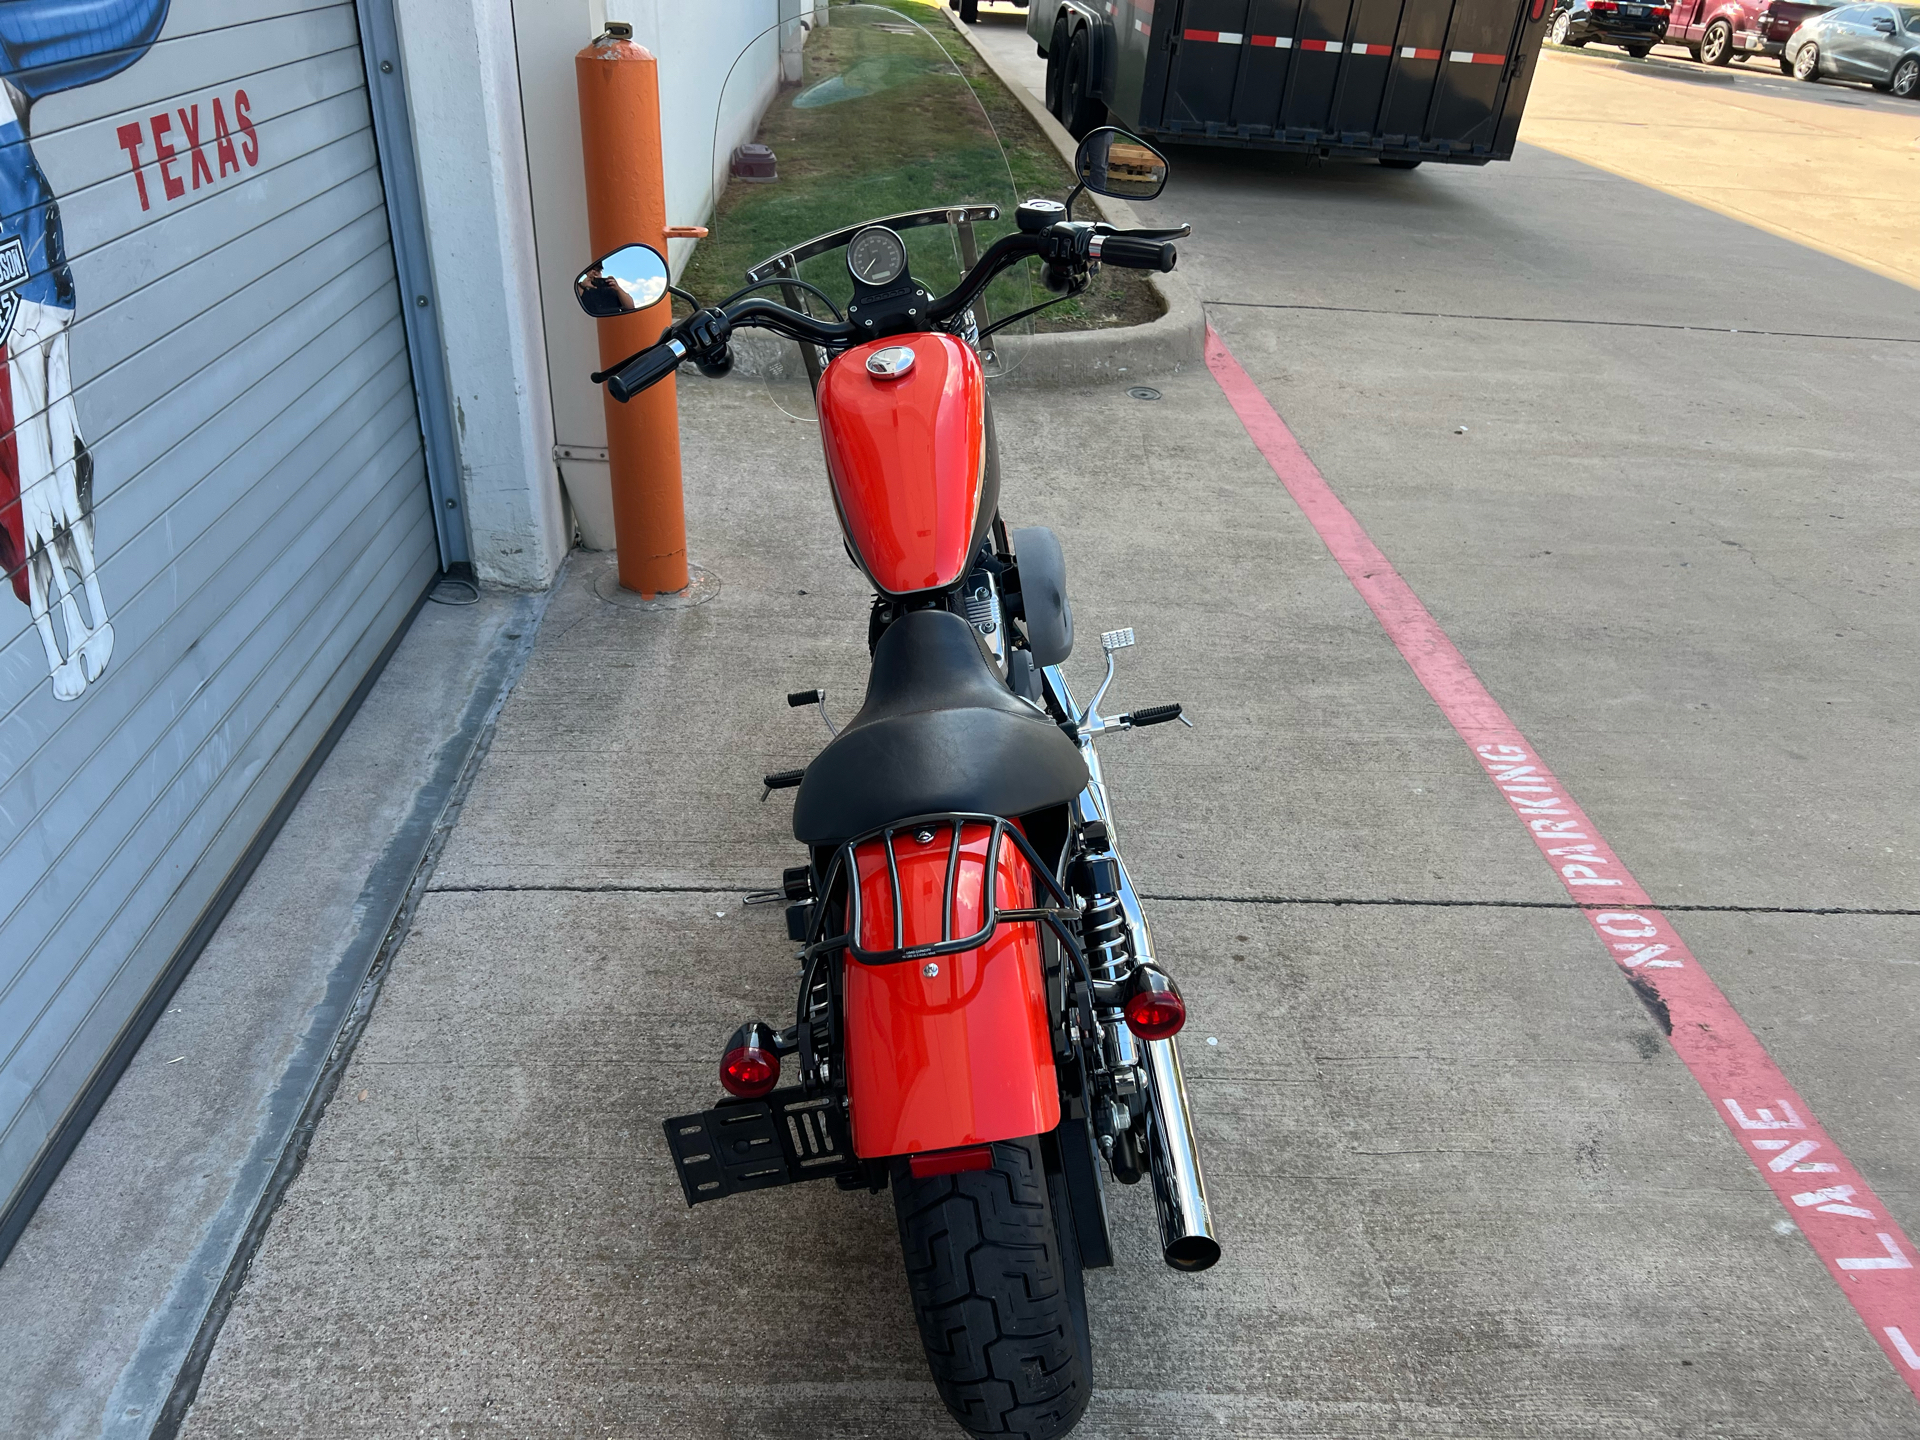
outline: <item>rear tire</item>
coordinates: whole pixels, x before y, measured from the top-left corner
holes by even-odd
[[[1701,63],[1716,67],[1723,67],[1730,62],[1732,51],[1732,28],[1725,19],[1717,19],[1708,26],[1702,37],[1699,55]]]
[[[903,1156],[894,1162],[891,1182],[909,1289],[933,1380],[952,1416],[971,1434],[1017,1440],[1053,1440],[1076,1425],[1090,1398],[1091,1360],[1081,1266],[1063,1191],[1045,1172],[1039,1137],[994,1143],[994,1168],[925,1179],[914,1179]]]
[[[1649,55],[1651,47],[1642,45],[1628,45],[1622,47],[1631,59],[1645,59]]]
[[[1802,45],[1794,58],[1791,73],[1795,79],[1805,82],[1816,82],[1819,78],[1819,54],[1817,42],[1810,41]]]
[[[1379,164],[1386,168],[1398,170],[1409,171],[1417,168],[1422,164],[1422,160],[1399,157],[1379,157]]]
[[[1553,44],[1564,46],[1569,43],[1570,23],[1570,11],[1562,10],[1556,13],[1550,24],[1548,39]]]
[[[978,22],[978,0],[960,0],[960,17],[963,23],[971,25]]]

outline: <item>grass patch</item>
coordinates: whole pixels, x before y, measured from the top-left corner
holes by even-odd
[[[916,0],[891,0],[886,8],[926,30],[879,15],[873,7],[832,15],[832,23],[812,29],[802,53],[802,80],[782,88],[768,107],[757,137],[777,154],[779,179],[768,184],[732,179],[717,204],[709,238],[698,245],[681,283],[706,299],[717,299],[741,285],[746,268],[806,238],[875,216],[972,201],[1000,205],[1004,218],[976,228],[979,248],[1012,229],[1012,208],[1018,195],[1064,196],[1071,184],[1070,168],[1012,95],[938,12],[939,6]],[[1145,323],[1160,314],[1159,300],[1139,272],[1104,269],[1086,293],[1041,312],[1030,323],[1040,331]],[[955,284],[961,270],[952,227],[940,226],[907,233],[912,272],[938,294]],[[1030,262],[993,283],[985,300],[990,315],[1000,317],[1044,299]],[[805,263],[799,273],[844,305],[852,293],[841,250]]]

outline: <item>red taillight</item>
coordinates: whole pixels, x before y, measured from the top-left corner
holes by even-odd
[[[776,1038],[770,1026],[759,1020],[738,1028],[730,1038],[720,1065],[720,1082],[728,1094],[745,1099],[759,1099],[771,1092],[777,1085],[780,1073],[780,1062]]]
[[[1617,11],[1618,7],[1617,0],[1588,0],[1588,9],[1595,13],[1611,13]]]
[[[989,1169],[993,1167],[993,1154],[990,1144],[912,1155],[909,1159],[909,1169],[914,1178],[925,1178],[968,1171]]]
[[[748,1099],[762,1098],[775,1088],[779,1080],[780,1062],[776,1054],[752,1045],[742,1045],[729,1050],[720,1064],[720,1080],[723,1088],[736,1097]]]
[[[1150,1041],[1170,1038],[1181,1030],[1186,1018],[1184,1002],[1171,979],[1159,971],[1144,966],[1135,972],[1133,992],[1123,1004],[1123,1014],[1129,1029],[1139,1038]]]

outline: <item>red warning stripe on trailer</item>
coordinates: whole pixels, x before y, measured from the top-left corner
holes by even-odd
[[[1292,37],[1203,30],[1187,29],[1182,32],[1182,38],[1189,41],[1229,45],[1251,44],[1257,47],[1286,49],[1296,47],[1304,51],[1386,56],[1393,54],[1393,45],[1310,39],[1295,41]],[[1501,64],[1507,58],[1502,55],[1455,51],[1448,58],[1460,63]],[[1436,49],[1420,49],[1413,47],[1400,47],[1401,58],[1438,60],[1442,52]],[[1145,28],[1136,21],[1136,28]]]

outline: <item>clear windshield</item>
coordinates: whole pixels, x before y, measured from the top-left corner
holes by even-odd
[[[967,43],[957,33],[935,34],[896,9],[855,3],[816,11],[762,33],[745,46],[731,68],[716,113],[713,156],[717,205],[680,283],[710,304],[754,280],[803,281],[818,291],[780,282],[759,293],[815,315],[843,314],[853,291],[844,242],[862,223],[898,218],[913,276],[937,296],[951,290],[973,259],[1013,226],[1016,199],[1008,162],[986,112],[946,48]],[[740,370],[765,376],[784,409],[812,417],[809,369],[816,374],[821,358],[763,331],[741,333],[734,344]],[[997,279],[972,312],[979,331],[1032,305],[1024,266]],[[981,342],[990,374],[1003,372],[1016,346],[1000,352],[991,335]]]

